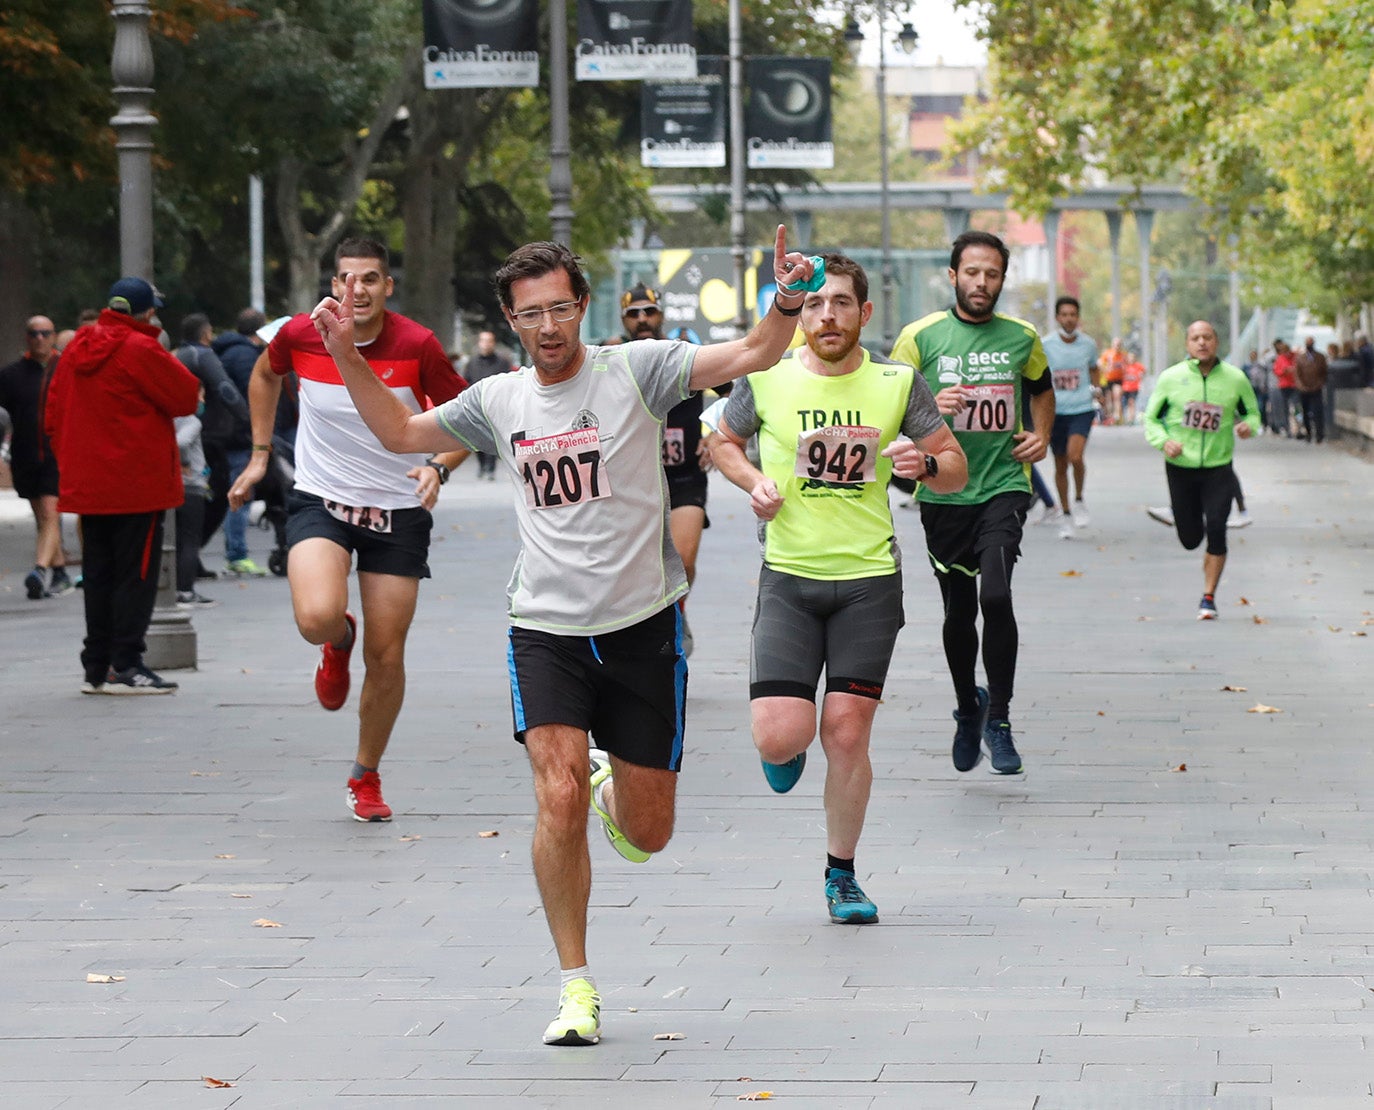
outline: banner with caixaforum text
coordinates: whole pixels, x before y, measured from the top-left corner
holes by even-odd
[[[538,87],[539,79],[538,0],[423,0],[424,42],[423,46],[424,86],[430,89],[498,87]]]
[[[696,77],[697,57],[694,42],[691,0],[577,0],[577,40],[574,51],[574,75],[577,80],[664,80]]]
[[[756,57],[747,59],[746,82],[749,92],[745,115],[745,141],[748,168],[831,168],[834,164],[831,101],[831,61],[827,58],[805,57]]]

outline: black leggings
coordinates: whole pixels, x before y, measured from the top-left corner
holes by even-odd
[[[944,604],[943,640],[945,652],[961,713],[973,712],[977,705],[975,668],[980,644],[976,621],[981,602],[983,627],[982,653],[990,699],[988,719],[1009,720],[1009,704],[1012,698],[1020,635],[1013,610],[1011,579],[1016,557],[1012,549],[993,546],[979,553],[979,580],[958,571],[937,574]]]
[[[1166,474],[1178,538],[1185,549],[1194,550],[1206,538],[1206,552],[1210,555],[1225,555],[1227,551],[1227,523],[1233,501],[1239,489],[1238,481],[1230,464],[1204,468],[1186,468],[1166,463]]]

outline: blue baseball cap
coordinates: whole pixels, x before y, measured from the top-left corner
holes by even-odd
[[[152,308],[164,308],[164,302],[159,292],[149,282],[137,277],[122,277],[111,286],[108,295],[108,307],[115,311],[137,316]]]

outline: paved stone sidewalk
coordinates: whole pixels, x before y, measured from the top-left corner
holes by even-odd
[[[876,787],[858,865],[882,923],[865,929],[829,925],[821,896],[823,756],[786,798],[767,790],[747,733],[747,641],[758,562],[743,494],[716,485],[690,615],[696,636],[677,833],[668,850],[643,867],[621,862],[595,829],[591,960],[605,1000],[605,1040],[593,1049],[547,1049],[538,1042],[558,994],[555,962],[528,864],[533,802],[523,752],[510,740],[501,607],[515,541],[507,488],[461,472],[446,490],[410,650],[408,698],[384,772],[394,822],[360,826],[342,806],[357,706],[327,715],[312,700],[313,652],[293,631],[284,579],[205,584],[221,606],[196,616],[201,663],[171,699],[79,697],[80,594],[33,604],[23,597],[32,529],[21,506],[0,501],[0,746],[0,1103],[21,1108],[434,1106],[709,1107],[768,1090],[779,1107],[1075,1107],[1344,1108],[1372,1101],[1371,811],[1374,581],[1369,465],[1331,449],[1264,439],[1238,452],[1255,526],[1237,534],[1214,625],[1194,621],[1202,561],[1142,512],[1165,498],[1162,465],[1135,429],[1097,429],[1089,445],[1091,527],[1070,543],[1033,527],[1015,579],[1023,658],[1014,714],[1027,774],[1007,779],[950,767],[952,697],[940,647],[937,592],[924,564],[917,513],[897,514],[907,558],[907,620],[875,736]],[[267,534],[253,532],[253,557],[265,561]]]

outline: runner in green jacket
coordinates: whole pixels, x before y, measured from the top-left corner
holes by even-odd
[[[1227,521],[1238,486],[1231,464],[1236,436],[1245,440],[1259,431],[1259,408],[1252,386],[1242,370],[1217,358],[1218,341],[1214,327],[1206,321],[1194,321],[1187,330],[1188,359],[1162,372],[1144,414],[1146,441],[1164,453],[1174,526],[1185,549],[1193,550],[1206,538],[1203,594],[1197,614],[1199,620],[1216,620],[1215,591],[1225,565]]]

